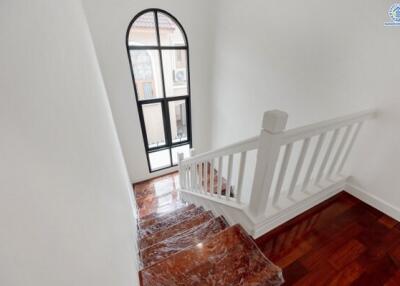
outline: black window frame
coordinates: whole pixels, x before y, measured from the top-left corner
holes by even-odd
[[[173,148],[185,145],[189,145],[192,149],[191,98],[190,67],[189,60],[189,47],[187,35],[183,27],[177,19],[171,14],[164,10],[156,8],[150,8],[142,11],[135,15],[129,24],[126,34],[126,45],[130,69],[139,116],[143,139],[149,171],[151,173],[167,169],[176,166],[173,161],[172,152]],[[150,99],[139,100],[135,78],[130,51],[134,50],[154,50],[158,51],[161,76],[163,97]],[[165,50],[186,50],[187,84],[187,94],[182,96],[173,96],[167,97],[166,93],[163,60],[162,52]],[[165,145],[153,147],[149,148],[143,112],[143,104],[160,103],[162,111],[164,135],[165,137]],[[129,34],[133,24],[142,15],[153,11],[154,17],[157,42],[157,46],[151,45],[141,45],[139,46],[129,45]],[[185,101],[187,125],[187,140],[173,143],[171,132],[169,106],[169,102],[174,101],[179,101],[183,100]],[[160,33],[158,19],[158,13],[161,13],[171,18],[179,28],[185,41],[185,45],[175,46],[161,46]],[[152,170],[149,155],[150,153],[169,149],[170,161],[170,165],[168,166]]]

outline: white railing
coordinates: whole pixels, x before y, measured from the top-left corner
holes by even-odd
[[[373,116],[374,111],[368,110],[362,112],[285,131],[286,122],[288,117],[286,113],[279,111],[271,111],[264,114],[263,128],[260,135],[260,143],[258,149],[257,162],[251,196],[249,211],[255,216],[265,213],[267,205],[277,206],[288,197],[293,198],[296,194],[302,195],[315,186],[321,185],[323,181],[330,180],[331,184],[335,183],[335,177],[339,177],[346,162],[362,125],[365,120]],[[296,152],[292,151],[297,147]]]
[[[240,205],[247,204],[247,212],[250,217],[257,218],[268,215],[268,210],[273,208],[283,210],[291,204],[295,204],[305,198],[315,195],[315,190],[322,192],[339,181],[343,179],[342,171],[356,140],[364,121],[374,115],[375,111],[369,110],[289,130],[285,130],[288,117],[287,113],[277,110],[264,112],[261,134],[256,137],[216,150],[183,160],[183,154],[178,154],[181,183],[182,189],[186,192],[212,197],[214,201],[222,200]],[[252,150],[257,150],[255,165],[251,169],[252,187],[244,190],[242,185],[247,153]],[[243,191],[250,192],[247,203],[241,200]],[[237,178],[235,184],[231,183],[233,177]],[[240,158],[235,162],[234,157]]]
[[[247,157],[247,153],[258,148],[259,137],[257,136],[228,146],[195,156],[192,150],[190,159],[183,160],[183,153],[178,154],[180,178],[180,183],[183,189],[213,197],[223,198],[227,200],[233,200],[240,203],[243,184],[243,180]]]

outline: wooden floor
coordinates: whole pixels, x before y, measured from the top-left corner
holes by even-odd
[[[285,285],[378,285],[400,285],[400,223],[344,192],[343,192],[257,239],[256,242],[268,258],[283,269],[284,277],[286,281]],[[167,205],[176,203],[174,192],[177,180],[177,174],[162,177],[136,185],[136,188],[154,188],[157,195],[158,193]],[[147,200],[143,202],[143,216],[148,212],[163,211],[163,208],[156,207],[154,202],[161,199]],[[172,198],[166,197],[167,193]]]
[[[284,277],[286,281],[285,285],[400,285],[400,224],[395,220],[346,193],[342,192],[329,200],[256,240],[257,243],[267,257],[283,269]]]

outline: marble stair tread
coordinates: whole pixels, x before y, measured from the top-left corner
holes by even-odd
[[[156,224],[172,217],[174,217],[178,215],[183,212],[196,208],[196,205],[192,204],[190,204],[180,208],[176,209],[172,211],[161,215],[157,215],[150,217],[146,219],[141,219],[138,224],[138,228],[141,229],[148,227],[154,224]]]
[[[136,205],[140,208],[144,206],[145,205],[157,204],[160,200],[164,200],[163,199],[172,197],[173,198],[177,198],[177,192],[173,191],[169,192],[167,192],[163,194],[155,196],[151,196],[143,197],[136,199]]]
[[[179,179],[177,173],[172,173],[162,177],[149,180],[133,184],[133,189],[134,195],[136,200],[146,198],[150,198],[153,196],[160,196],[170,192],[176,190],[176,183]]]
[[[277,271],[275,275],[271,276],[270,271],[268,268],[264,268],[264,269],[260,271],[255,273],[251,273],[245,276],[244,280],[242,285],[251,286],[259,285],[272,286],[278,286],[283,285],[285,281],[283,277],[283,273],[282,270]],[[265,279],[266,276],[271,278]],[[275,267],[279,267],[273,264]]]
[[[194,245],[211,237],[215,235],[229,226],[225,219],[221,216],[219,216],[189,230],[168,238],[160,242],[142,250],[140,253],[143,268],[148,267],[166,258],[171,255],[188,247]]]
[[[209,239],[189,248],[182,250],[155,264],[140,271],[140,277],[142,286],[193,285],[281,285],[283,281],[281,269],[268,260],[258,248],[252,239],[239,225],[235,225],[224,230]]]
[[[174,200],[169,203],[168,203],[161,205],[153,205],[152,207],[142,208],[138,210],[138,213],[140,221],[165,215],[166,214],[187,206],[188,204],[180,200],[176,200],[175,202]]]
[[[204,212],[204,208],[202,207],[197,207],[175,215],[174,217],[171,217],[161,221],[148,227],[142,228],[139,229],[139,239],[141,239],[152,234],[160,231],[166,229],[171,226],[178,223],[178,222],[186,220],[196,216]]]
[[[139,240],[139,249],[143,249],[162,241],[167,238],[188,230],[201,224],[215,217],[213,216],[211,211],[207,211],[200,214],[196,216],[183,221],[177,223],[173,225],[168,228],[152,234],[144,238]]]
[[[154,187],[147,184],[142,184],[144,183],[140,184],[135,184],[134,186],[133,193],[134,191],[135,200],[141,200],[141,199],[153,196],[162,195],[162,194],[171,192],[171,190],[169,189],[162,193],[157,193]]]
[[[136,204],[139,210],[140,217],[150,214],[154,212],[158,212],[158,209],[165,207],[167,207],[178,203],[181,202],[181,201],[177,192],[171,192],[159,196],[155,196],[150,198],[146,198],[139,200],[136,201]]]

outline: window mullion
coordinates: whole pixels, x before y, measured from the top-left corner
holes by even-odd
[[[160,36],[159,28],[158,17],[158,12],[156,11],[154,11],[155,23],[156,33],[157,39],[157,43],[158,47],[161,47]]]
[[[187,123],[187,138],[190,143],[190,147],[192,147],[192,131],[191,127],[192,125],[191,120],[190,97],[187,97],[185,101],[186,105],[186,109]]]
[[[172,143],[170,123],[169,120],[169,111],[168,102],[165,100],[164,99],[162,103],[163,109],[163,115],[164,125],[164,129],[166,140],[166,145],[170,147]]]
[[[139,118],[143,135],[144,142],[146,151],[147,152],[149,148],[147,136],[147,133],[145,125],[144,117],[143,112],[143,108],[141,103],[139,101],[137,105],[138,106],[139,112]]]
[[[160,40],[160,35],[158,19],[157,11],[155,11],[155,20],[156,28],[157,40],[159,48],[158,52],[159,52],[161,75],[162,84],[163,92],[163,112],[164,128],[164,132],[166,139],[167,146],[171,147],[172,141],[171,131],[169,119],[169,110],[168,103],[166,99],[165,77],[163,62],[162,52]],[[172,166],[172,155],[170,150],[171,164]]]
[[[128,46],[128,50],[143,50],[156,49],[173,50],[186,50],[188,49],[187,46],[162,46],[162,47],[157,45],[157,46],[152,45],[148,46],[146,45],[136,46],[130,45],[132,46]]]

